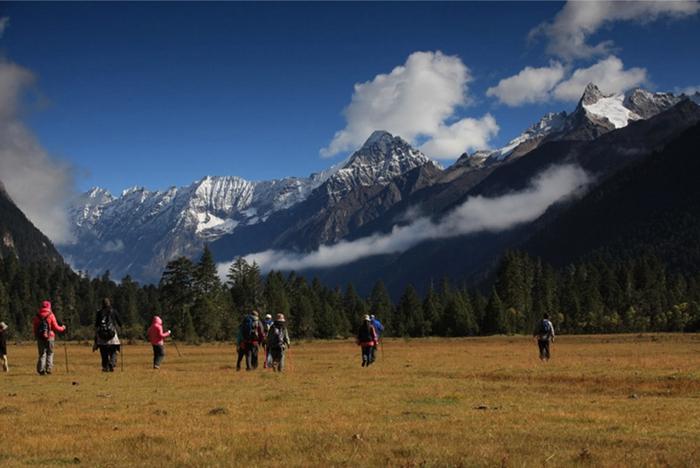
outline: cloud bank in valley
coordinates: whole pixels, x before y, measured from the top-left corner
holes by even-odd
[[[22,101],[25,94],[35,83],[35,75],[25,68],[0,58],[0,177],[7,191],[17,205],[33,224],[57,244],[72,242],[71,227],[67,211],[69,201],[74,194],[74,180],[72,168],[56,160],[49,155],[21,120]]]
[[[323,245],[313,252],[301,253],[271,250],[245,255],[246,261],[258,263],[263,271],[276,270],[302,270],[312,268],[327,268],[349,263],[370,256],[403,252],[425,241],[454,237],[484,231],[496,232],[507,230],[521,224],[533,221],[543,214],[551,205],[581,192],[591,182],[588,174],[577,165],[560,165],[553,166],[534,177],[529,186],[523,190],[491,198],[480,196],[471,197],[437,222],[427,217],[421,217],[405,225],[394,227],[390,233],[377,234],[351,241],[341,241],[332,245]],[[230,262],[218,264],[219,275],[224,278],[230,266]]]
[[[356,149],[376,130],[385,130],[414,144],[419,140],[424,144],[419,148],[432,158],[455,159],[466,150],[486,148],[489,140],[498,133],[499,128],[493,116],[486,114],[480,118],[456,118],[457,109],[468,104],[471,99],[468,93],[468,85],[472,80],[471,72],[458,57],[436,52],[413,52],[403,65],[395,67],[390,73],[377,75],[370,81],[355,84],[351,101],[344,111],[346,126],[335,134],[329,145],[320,151],[322,156],[330,157],[342,152]]]

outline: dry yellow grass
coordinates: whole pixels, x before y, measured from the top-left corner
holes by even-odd
[[[235,373],[232,345],[180,346],[183,356],[179,358],[171,345],[162,370],[150,370],[151,347],[135,344],[125,348],[125,372],[100,373],[99,356],[84,345],[68,344],[71,372],[65,373],[63,343],[58,343],[55,374],[44,378],[34,374],[34,345],[10,346],[11,374],[0,374],[0,466],[81,464],[92,466],[266,466],[386,465],[397,466],[696,466],[700,465],[700,336],[695,335],[560,337],[553,350],[553,360],[545,366],[538,361],[533,340],[521,337],[462,339],[387,340],[376,364],[368,369],[361,368],[358,348],[350,341],[301,343],[292,349],[290,371],[281,376],[265,370]]]

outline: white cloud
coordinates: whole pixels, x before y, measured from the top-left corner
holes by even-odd
[[[9,195],[35,226],[56,243],[66,243],[72,240],[69,220],[67,212],[68,201],[73,194],[73,175],[70,167],[50,157],[20,119],[21,104],[25,91],[33,85],[35,77],[29,70],[8,61],[0,60],[0,179],[4,184]]]
[[[453,159],[463,153],[466,149],[481,148],[486,148],[490,139],[498,133],[499,128],[494,117],[490,114],[487,114],[480,119],[465,118],[449,126],[440,126],[430,140],[423,144],[420,148],[422,152],[438,159]]]
[[[530,38],[542,35],[546,36],[548,41],[547,52],[566,60],[570,60],[608,54],[612,49],[613,45],[612,41],[604,41],[594,45],[587,44],[587,39],[605,25],[617,21],[632,21],[640,23],[651,22],[661,18],[670,18],[675,19],[693,15],[699,11],[700,4],[697,0],[674,1],[663,0],[647,1],[574,1],[569,0],[551,22],[544,22],[530,32]]]
[[[10,17],[0,17],[0,38],[2,38],[5,32],[9,26],[10,21]]]
[[[335,134],[329,145],[320,151],[322,156],[328,157],[357,148],[376,130],[385,130],[414,143],[419,139],[437,140],[426,147],[444,151],[448,148],[460,148],[450,157],[455,158],[468,149],[473,149],[475,144],[481,145],[492,133],[493,126],[488,124],[492,118],[470,119],[452,123],[457,108],[468,104],[468,84],[472,78],[469,70],[457,56],[450,56],[438,52],[416,52],[410,55],[404,65],[395,67],[390,73],[377,75],[370,81],[355,84],[351,103],[343,110],[347,126]],[[474,136],[465,134],[464,130],[470,128],[481,134]],[[440,142],[441,137],[448,137],[451,142]],[[433,155],[428,156],[447,157],[444,153]]]
[[[579,68],[566,80],[558,84],[553,91],[553,96],[557,99],[565,101],[577,101],[581,96],[587,84],[592,82],[597,85],[602,92],[607,94],[623,92],[647,82],[647,71],[643,68],[632,68],[625,70],[623,62],[615,56],[611,56],[587,68]]]
[[[121,239],[117,239],[116,241],[109,241],[102,245],[101,250],[107,253],[114,253],[123,251],[125,246]]]
[[[517,74],[513,76],[500,80],[497,86],[491,87],[487,90],[487,96],[496,97],[502,103],[511,106],[517,106],[528,103],[543,102],[550,99],[550,92],[556,84],[560,82],[564,77],[566,71],[564,66],[558,62],[553,62],[547,67],[536,68],[530,67],[526,67]]]
[[[352,262],[365,257],[376,255],[403,252],[427,240],[448,238],[483,231],[497,232],[509,229],[517,225],[535,220],[553,204],[581,192],[590,181],[589,176],[578,165],[552,166],[534,178],[528,188],[495,198],[471,197],[436,223],[426,217],[419,218],[404,226],[395,226],[389,234],[377,234],[352,241],[342,241],[332,245],[319,247],[316,251],[304,254],[271,250],[247,255],[245,260],[257,262],[263,270],[301,270],[311,268],[328,268]],[[217,266],[220,276],[224,277],[231,263],[222,263]]]
[[[589,67],[576,69],[570,75],[566,76],[567,68],[557,62],[553,62],[549,67],[537,68],[527,67],[516,75],[501,80],[498,85],[487,90],[487,95],[497,97],[501,103],[511,106],[517,106],[525,103],[546,102],[555,99],[563,101],[578,101],[581,97],[586,85],[591,82],[597,85],[604,94],[620,93],[641,85],[648,83],[647,69],[635,67],[625,70],[623,62],[617,57],[612,55]]]

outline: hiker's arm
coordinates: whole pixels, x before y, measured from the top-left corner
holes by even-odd
[[[122,322],[120,318],[119,313],[115,310],[113,308],[112,313],[112,318],[113,318],[115,323],[121,328],[122,326]]]
[[[55,316],[56,315],[52,315],[51,322],[51,327],[54,331],[59,332],[63,333],[67,327],[59,325]]]

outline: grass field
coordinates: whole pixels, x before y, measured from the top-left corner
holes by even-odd
[[[58,342],[54,375],[43,377],[34,374],[35,345],[9,345],[11,373],[0,375],[0,465],[177,466],[322,466],[326,465],[459,466],[700,466],[700,335],[623,336],[561,337],[554,346],[552,362],[540,364],[533,341],[523,337],[460,339],[387,340],[376,364],[366,370],[360,367],[359,349],[350,341],[300,343],[291,350],[289,371],[282,375],[264,371],[235,373],[232,345],[180,346],[183,357],[178,357],[172,344],[161,371],[150,370],[151,349],[146,345],[125,346],[124,372],[100,373],[99,353],[92,353],[89,345],[68,344],[70,372],[66,374],[63,343]]]

